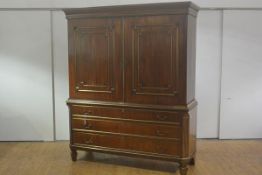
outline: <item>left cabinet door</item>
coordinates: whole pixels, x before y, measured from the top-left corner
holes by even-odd
[[[103,19],[99,18],[89,19],[70,19],[68,23],[69,41],[69,70],[70,92],[70,98],[75,98],[93,100],[120,101],[122,100],[122,70],[121,66],[122,61],[121,26],[121,19],[118,18],[114,19],[107,18]]]

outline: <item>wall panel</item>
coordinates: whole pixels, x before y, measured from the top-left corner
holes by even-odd
[[[55,115],[56,137],[57,140],[65,140],[69,139],[69,112],[66,103],[67,98],[68,100],[69,94],[68,69],[68,55],[67,26],[67,22],[64,13],[61,11],[52,11],[53,40],[53,44],[54,74],[54,79],[55,111]]]
[[[261,110],[262,102],[262,19],[262,11],[248,10],[244,11],[234,10],[227,10],[224,12],[223,45],[222,84],[221,107],[221,119],[220,138],[224,139],[245,138],[262,138],[262,114]]]
[[[197,23],[197,46],[196,69],[196,98],[198,102],[197,136],[200,138],[218,138],[219,116],[220,94],[220,82],[221,60],[221,43],[222,11],[214,10],[208,10],[206,11],[204,10],[199,12]]]
[[[0,11],[0,18],[0,88],[0,141],[27,140],[53,140],[53,131],[52,98],[51,54],[50,39],[50,11]]]

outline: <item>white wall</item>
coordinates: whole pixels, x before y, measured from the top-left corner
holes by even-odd
[[[198,102],[198,109],[197,132],[197,136],[200,138],[217,138],[219,129],[219,116],[220,94],[220,82],[221,60],[221,48],[222,26],[222,10],[204,10],[199,12],[197,23],[197,36],[196,77],[196,98]]]
[[[69,113],[68,109],[66,105],[66,100],[68,99],[69,95],[68,69],[68,56],[67,27],[67,23],[65,15],[62,11],[53,11],[52,14],[53,33],[53,37],[54,69],[54,75],[55,109],[55,118],[56,134],[56,138],[60,140],[65,140],[69,138]]]
[[[52,90],[51,61],[51,49],[50,45],[51,41],[50,34],[50,11],[0,11],[0,82],[0,139],[5,141],[20,140],[53,140]]]
[[[228,10],[224,11],[223,40],[223,54],[222,77],[221,115],[220,138],[262,138],[262,109],[261,111],[262,103],[262,11],[252,11],[248,10],[244,11],[234,10],[236,11]]]

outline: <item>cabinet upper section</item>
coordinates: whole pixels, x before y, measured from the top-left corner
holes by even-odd
[[[102,7],[79,9],[69,9],[65,10],[68,18],[69,62],[70,94],[70,98],[103,101],[123,102],[141,104],[170,105],[170,106],[187,104],[193,101],[195,96],[194,92],[195,80],[195,34],[196,20],[195,15],[197,10],[196,6],[188,2],[182,3],[171,3],[109,7]]]
[[[82,8],[64,9],[64,13],[65,12],[68,19],[77,18],[98,17],[103,17],[124,16],[130,16],[151,15],[161,15],[188,14],[194,16],[196,16],[199,9],[199,7],[194,4],[190,2],[176,2],[174,3],[162,3],[131,5],[109,6]]]

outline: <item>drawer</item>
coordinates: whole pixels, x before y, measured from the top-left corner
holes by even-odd
[[[90,146],[98,146],[110,148],[121,149],[138,151],[155,153],[162,154],[175,155],[179,155],[181,149],[181,145],[179,141],[171,141],[163,139],[152,139],[135,137],[125,136],[121,136],[108,134],[102,135],[104,134],[93,134],[77,132],[73,132],[73,144],[75,145]]]
[[[96,117],[106,117],[119,119],[134,120],[138,120],[148,122],[156,122],[169,123],[171,122],[175,124],[180,125],[183,113],[179,112],[168,112],[160,111],[148,110],[136,109],[120,108],[100,107],[92,106],[76,105],[72,105],[71,108],[71,112],[73,115],[73,117],[81,115]]]
[[[181,128],[178,126],[174,125],[152,124],[137,122],[128,121],[106,120],[89,119],[79,118],[73,118],[72,121],[72,128],[75,129],[91,130],[109,132],[117,133],[130,134],[160,137],[175,138],[179,139],[181,136]]]
[[[157,122],[174,122],[178,124],[182,123],[181,122],[181,118],[183,113],[175,112],[169,112],[157,111],[149,110],[131,109],[125,109],[125,118],[133,119],[138,120],[156,121]]]
[[[122,118],[123,110],[122,112],[121,108],[117,108],[103,107],[90,106],[78,105],[72,105],[70,108],[71,112],[73,115],[77,114],[81,115],[94,116],[111,117],[118,118]]]

